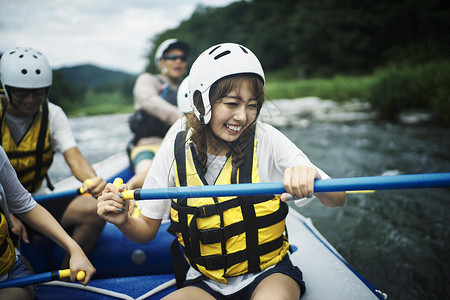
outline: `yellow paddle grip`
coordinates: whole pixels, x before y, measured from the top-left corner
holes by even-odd
[[[123,184],[123,180],[120,178],[115,178],[114,182],[113,180],[113,185],[117,188],[119,189],[122,184]]]
[[[61,278],[65,278],[70,277],[70,269],[65,269],[63,270],[59,270],[59,277]],[[79,271],[77,274],[77,279],[78,281],[82,281],[85,277],[85,275],[86,275],[84,271]]]
[[[86,179],[85,182],[87,186],[90,186],[92,184],[92,180],[90,179]],[[79,190],[79,194],[83,194],[87,192],[88,191],[84,191],[83,187],[80,187]]]

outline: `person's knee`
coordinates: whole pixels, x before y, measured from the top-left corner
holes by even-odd
[[[97,199],[91,196],[82,196],[78,199],[74,200],[74,206],[66,211],[66,215],[70,214],[77,219],[79,223],[103,224],[106,222],[97,214]]]
[[[18,287],[8,288],[0,290],[0,299],[22,299],[26,300],[28,299],[30,300],[34,299],[34,286],[25,286],[27,287],[23,287],[17,288]]]

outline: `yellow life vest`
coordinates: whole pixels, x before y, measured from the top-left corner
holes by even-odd
[[[41,111],[36,114],[30,127],[20,142],[16,144],[6,123],[5,116],[5,110],[3,110],[0,125],[0,142],[4,149],[9,159],[11,164],[15,170],[21,183],[29,192],[33,193],[39,189],[53,161],[53,156],[54,152],[50,144],[48,120],[48,104],[44,101]]]
[[[4,215],[2,210],[0,208],[0,276],[1,276],[7,273],[15,263],[15,250],[14,245],[8,233],[8,223]]]
[[[179,242],[183,246],[185,257],[190,265],[203,274],[218,282],[227,284],[226,278],[252,272],[259,272],[281,261],[289,249],[285,221],[288,210],[287,204],[281,201],[279,196],[269,195],[263,196],[192,198],[173,199],[171,207],[171,222],[170,231],[175,232]],[[187,131],[178,133],[175,143],[175,159],[177,179],[177,186],[201,186],[207,184],[196,163],[196,153],[192,143],[186,142]],[[247,154],[242,165],[237,172],[236,183],[242,183],[260,182],[257,166],[256,150],[257,140],[254,136],[253,141],[246,149]],[[215,183],[215,184],[231,184],[232,157],[230,154]]]

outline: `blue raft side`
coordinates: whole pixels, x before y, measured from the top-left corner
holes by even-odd
[[[173,273],[172,261],[169,249],[171,243],[175,237],[167,232],[170,223],[162,224],[154,240],[144,245],[129,241],[114,225],[107,223],[96,245],[89,255],[89,259],[97,269],[94,279],[145,275],[168,274]],[[45,237],[38,235],[33,237],[30,244],[22,244],[21,252],[31,263],[36,273],[41,273],[59,269],[62,260],[64,256],[64,250]],[[128,167],[127,167],[106,180],[111,183],[118,177],[126,181],[134,174]],[[140,261],[137,263],[133,262],[132,256],[138,256]]]
[[[323,244],[325,248],[326,248],[350,270],[356,276],[360,279],[362,283],[366,285],[375,296],[379,299],[383,300],[385,299],[383,296],[375,286],[364,277],[355,270],[343,257],[332,248],[329,245],[320,234],[317,234],[317,229],[315,229],[314,225],[312,228],[310,224],[309,224],[305,222],[300,218],[296,215],[296,219],[304,225],[316,238],[318,240]]]
[[[94,287],[127,295],[135,299],[145,294],[151,290],[173,279],[175,276],[167,274],[168,275],[158,275],[138,276],[119,278],[91,280],[88,287]],[[63,295],[64,300],[101,300],[118,299],[118,298],[103,294],[90,291],[85,289],[79,284],[71,284],[71,287],[51,286],[41,285],[37,286],[35,300],[61,299],[61,295]],[[160,299],[165,296],[174,291],[177,288],[173,285],[145,299],[150,300]],[[82,289],[73,288],[75,285],[79,286]]]

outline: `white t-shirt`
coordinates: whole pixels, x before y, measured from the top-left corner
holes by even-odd
[[[58,106],[48,101],[49,115],[49,119],[50,141],[53,149],[58,152],[63,153],[70,148],[77,146],[68,118],[62,109]],[[23,137],[33,120],[33,116],[25,117],[24,118],[16,117],[6,112],[5,115],[6,122],[16,143]]]
[[[257,124],[259,132],[256,152],[257,156],[259,175],[261,182],[282,182],[285,169],[298,165],[315,167],[323,180],[330,177],[314,165],[302,151],[283,134],[272,126],[266,123],[258,122]],[[174,166],[174,142],[177,132],[174,130],[166,135],[160,149],[157,153],[144,183],[143,188],[162,188],[175,186],[176,180]],[[250,273],[226,279],[229,285],[222,284],[210,279],[203,280],[213,289],[218,291],[224,295],[228,295],[240,290],[252,282],[259,273]],[[160,200],[142,201],[140,207],[144,216],[154,219],[169,219],[171,200],[162,199]],[[220,157],[216,157],[208,155],[208,168],[205,178],[208,183],[214,182],[226,160],[226,156]],[[200,273],[191,267],[187,274],[187,279],[193,279],[201,275]]]

